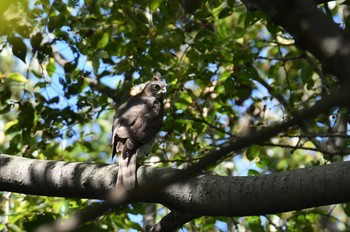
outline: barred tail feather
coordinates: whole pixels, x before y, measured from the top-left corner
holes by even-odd
[[[125,187],[125,189],[130,190],[134,188],[136,183],[136,154],[134,154],[130,156],[132,157],[126,157],[120,156],[119,159],[119,167],[117,179],[117,186],[121,185]]]

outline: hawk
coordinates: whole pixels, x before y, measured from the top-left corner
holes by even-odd
[[[161,129],[163,118],[163,113],[164,109],[163,102],[164,96],[166,92],[167,85],[161,81],[154,80],[147,83],[142,91],[128,100],[117,108],[113,123],[112,132],[112,160],[117,153],[119,153],[119,167],[117,179],[117,186],[122,186],[126,189],[129,190],[133,189],[136,183],[136,161],[137,153],[145,152],[144,150],[148,148],[150,152],[151,145],[157,133]]]

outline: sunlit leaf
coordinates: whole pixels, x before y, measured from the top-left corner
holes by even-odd
[[[27,83],[28,81],[28,79],[21,74],[17,72],[13,73],[11,73],[7,75],[7,79],[17,82]]]
[[[260,174],[258,171],[253,169],[249,169],[248,172],[248,176],[259,176]]]
[[[164,0],[153,0],[149,1],[149,7],[151,11],[155,11],[157,8],[158,10],[158,8],[163,1]]]
[[[19,124],[18,123],[18,120],[16,119],[17,120],[9,121],[5,124],[5,130],[7,130],[15,125]]]
[[[10,121],[5,124],[5,129],[6,133],[10,134],[11,133],[20,131],[22,129],[19,124],[19,122],[16,118],[16,120]]]
[[[107,33],[103,33],[102,36],[102,38],[98,41],[97,45],[97,49],[101,49],[107,46],[107,45],[109,41],[109,34]]]
[[[56,64],[54,59],[52,57],[49,61],[49,62],[46,66],[46,70],[49,76],[53,76],[54,72],[55,74],[56,68]]]
[[[21,228],[14,224],[11,223],[7,225],[8,229],[10,229],[11,232],[22,232],[23,230]]]

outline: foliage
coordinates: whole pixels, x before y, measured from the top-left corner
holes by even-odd
[[[234,139],[241,133],[257,130],[288,118],[303,107],[312,105],[318,100],[338,87],[338,81],[323,73],[318,60],[297,48],[293,39],[282,28],[270,24],[260,12],[248,12],[243,4],[232,0],[220,1],[205,1],[180,4],[176,1],[162,0],[143,1],[65,0],[16,1],[2,0],[0,4],[0,84],[0,152],[9,154],[41,159],[76,161],[110,162],[111,149],[109,139],[115,104],[120,104],[128,97],[130,88],[149,80],[158,71],[169,85],[166,103],[166,119],[151,158],[146,157],[143,163],[161,166],[183,167],[203,156],[206,152]],[[329,114],[322,115],[316,120],[292,129],[264,144],[257,144],[226,159],[219,164],[206,171],[224,175],[257,175],[312,166],[343,159],[321,148],[320,143],[325,144],[336,120],[330,114],[340,115],[343,111],[336,109]],[[252,231],[278,230],[299,231],[313,231],[335,225],[339,229],[348,228],[349,205],[286,213],[272,216],[261,216],[238,218],[221,218],[201,217],[184,226],[189,230],[213,230],[242,227]],[[0,230],[15,231],[29,231],[38,225],[72,213],[92,202],[87,200],[64,199],[1,193],[0,198],[2,203]],[[103,216],[97,222],[85,224],[83,230],[113,231],[121,228],[138,230],[142,228],[141,218],[145,211],[145,205],[134,204],[118,212],[111,212]],[[346,6],[336,4],[330,11],[335,20],[343,17],[346,28],[348,20],[342,13]],[[159,205],[159,218],[167,212]],[[346,155],[347,143],[340,152]]]

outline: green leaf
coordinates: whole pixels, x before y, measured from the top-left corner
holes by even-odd
[[[178,97],[177,101],[174,103],[176,107],[177,108],[181,110],[184,110],[188,108],[188,106],[192,104],[192,98],[188,95],[184,93],[181,93]]]
[[[5,125],[5,130],[7,130],[13,126],[18,124],[18,120],[16,119],[17,120],[8,121]]]
[[[56,218],[56,215],[51,213],[45,213],[43,214],[35,215],[33,219],[29,220],[24,222],[23,225],[26,230],[27,231],[31,231],[35,230],[35,228],[39,227],[39,226],[52,221]]]
[[[229,7],[232,8],[235,6],[235,0],[228,0],[226,1]]]
[[[32,29],[29,25],[18,25],[16,28],[16,32],[20,35],[25,38],[29,38],[30,34],[30,33]]]
[[[46,70],[48,74],[48,75],[52,77],[56,70],[56,66],[55,61],[53,58],[50,58],[49,62],[46,66]]]
[[[47,104],[54,104],[59,102],[59,97],[57,96],[55,97],[54,97],[47,101]]]
[[[20,131],[21,127],[20,129],[18,122],[19,123],[17,119],[16,120],[10,121],[5,124],[5,128],[6,134],[10,134],[11,133]]]
[[[161,4],[163,1],[164,0],[151,0],[149,3],[150,12],[151,10],[152,12],[158,9]]]
[[[30,38],[30,42],[33,49],[34,50],[39,50],[41,45],[41,43],[43,39],[42,33],[39,32],[37,33]]]
[[[9,230],[9,231],[14,232],[21,232],[24,231],[17,226],[18,225],[12,224],[8,224],[7,226]]]
[[[280,30],[280,28],[274,24],[269,21],[266,23],[266,29],[274,36],[278,35],[277,34]]]
[[[98,72],[100,65],[100,61],[99,56],[92,56],[92,64],[94,72],[94,73],[97,77],[98,74]]]
[[[218,18],[220,19],[225,18],[231,15],[232,14],[232,10],[229,8],[225,8],[219,13]]]
[[[251,13],[247,13],[244,24],[245,24],[245,27],[247,27],[251,26],[260,21],[264,18],[264,17],[263,13],[259,12],[255,12]]]
[[[259,232],[263,232],[265,231],[263,225],[262,227],[260,217],[256,216],[255,216],[248,218],[250,231]]]
[[[249,169],[248,172],[248,176],[259,176],[260,174],[258,171],[253,169]]]
[[[17,37],[10,36],[8,37],[8,41],[12,46],[12,51],[14,55],[20,59],[25,63],[25,60],[27,52],[27,48],[25,44],[22,40],[21,38]]]
[[[48,27],[49,32],[53,32],[56,29],[60,28],[64,25],[65,19],[64,15],[63,14],[60,14],[53,16],[49,18]]]
[[[0,91],[0,103],[2,104],[6,104],[7,100],[9,100],[11,98],[12,92],[10,88],[6,88],[6,86],[3,87],[5,88],[1,88]]]
[[[69,62],[64,65],[64,69],[66,73],[71,73],[76,69],[77,65],[75,62]]]
[[[25,128],[32,128],[34,124],[35,112],[35,111],[32,104],[29,102],[25,102],[19,106],[21,111],[18,116],[19,124],[22,129]]]
[[[106,31],[106,33],[103,33],[102,38],[98,41],[97,45],[97,49],[101,49],[106,47],[108,45],[109,39],[109,35]]]
[[[255,159],[257,157],[259,157],[260,150],[260,146],[258,145],[252,145],[247,149],[246,154],[247,159],[251,161]]]
[[[7,105],[6,106],[2,108],[0,106],[0,114],[4,114],[9,112],[11,109],[11,105],[9,104]]]
[[[7,79],[17,82],[26,83],[28,82],[28,79],[26,78],[21,74],[17,72],[13,73],[11,73],[7,75]]]
[[[343,209],[347,216],[350,216],[350,203],[347,203],[343,205]]]
[[[303,82],[307,84],[309,88],[313,88],[312,87],[314,83],[313,82],[312,76],[313,72],[312,68],[309,67],[311,66],[304,66],[301,70],[301,77],[303,81]]]

